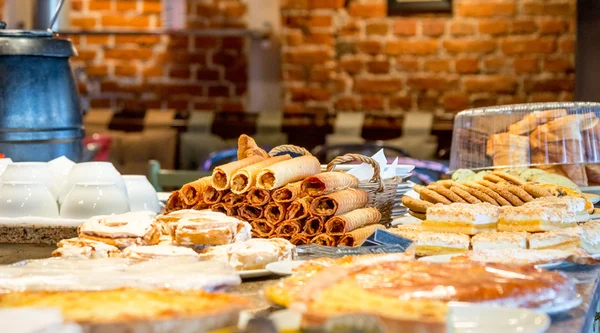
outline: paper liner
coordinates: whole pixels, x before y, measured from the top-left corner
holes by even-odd
[[[297,182],[291,183],[283,187],[272,192],[272,198],[275,202],[284,203],[290,203],[296,200],[301,197],[302,197],[301,192],[301,181]]]
[[[321,216],[310,216],[306,218],[304,227],[303,232],[308,236],[312,237],[322,233],[325,231],[325,218]]]
[[[288,205],[283,203],[272,202],[265,206],[264,211],[264,216],[267,221],[272,224],[275,225],[285,220],[286,218]]]
[[[239,215],[243,218],[248,221],[252,221],[263,218],[262,217],[264,212],[263,207],[246,204],[242,204],[239,208],[238,211]]]
[[[312,215],[325,216],[341,215],[356,209],[364,207],[368,201],[368,195],[365,191],[353,189],[347,189],[323,196],[314,199],[311,204],[310,211]]]
[[[301,245],[305,245],[310,244],[311,239],[308,235],[301,233],[293,236],[290,241],[293,244],[297,246]]]
[[[233,176],[237,171],[243,168],[260,162],[266,159],[265,157],[259,156],[252,156],[236,161],[232,162],[219,166],[214,169],[212,174],[211,185],[218,190],[226,190],[230,188],[230,183]]]
[[[286,184],[301,180],[305,178],[319,173],[321,168],[318,159],[313,156],[301,156],[285,161],[280,162],[265,168],[258,174],[256,187],[271,190],[285,186]]]
[[[193,182],[188,183],[183,186],[180,191],[181,200],[183,201],[186,206],[195,206],[198,202],[203,200],[202,194],[208,185],[209,186],[211,181],[211,177],[207,176],[199,179]]]
[[[291,203],[287,210],[286,219],[303,219],[309,216],[310,212],[310,206],[313,199],[312,197],[305,197],[295,201]]]
[[[381,218],[381,213],[375,208],[370,207],[366,208],[358,209],[345,214],[332,217],[325,224],[326,232],[329,234],[343,234],[368,225],[374,224],[379,222]]]
[[[256,183],[256,179],[259,172],[264,168],[272,165],[279,162],[291,159],[291,155],[283,155],[275,157],[269,158],[262,161],[243,168],[239,170],[232,176],[230,184],[231,188],[231,191],[237,194],[241,194],[245,193],[251,189]]]
[[[181,210],[185,208],[184,204],[181,198],[181,195],[179,191],[175,191],[173,192],[172,192],[167,201],[165,207],[165,213],[169,213],[174,211]]]
[[[355,176],[340,172],[325,172],[306,178],[301,184],[301,189],[304,194],[315,197],[328,194],[350,188],[354,188],[358,186],[359,180]]]
[[[277,225],[275,232],[276,237],[279,237],[287,239],[291,239],[294,235],[299,234],[302,230],[302,222],[298,220],[285,220]]]
[[[237,209],[236,209],[232,206],[223,202],[221,202],[210,206],[211,211],[220,212],[225,214],[228,216],[233,216],[237,215]]]
[[[258,219],[251,222],[252,230],[252,232],[257,234],[256,235],[260,238],[270,238],[268,237],[274,236],[275,228],[274,226],[263,219]]]
[[[205,204],[211,205],[215,204],[221,201],[223,197],[226,193],[225,191],[219,191],[214,187],[211,185],[206,188],[203,194],[203,200]]]
[[[254,187],[246,194],[246,199],[249,204],[258,206],[262,206],[266,205],[269,201],[271,197],[270,192],[266,190]]]
[[[259,147],[253,138],[243,133],[238,139],[238,149],[237,153],[238,161],[248,157],[253,156],[261,156],[267,158],[269,157],[268,153],[264,150]]]
[[[330,235],[324,234],[320,234],[311,239],[311,243],[326,246],[336,246],[336,242],[335,238]]]
[[[354,230],[344,235],[340,240],[338,245],[343,246],[359,246],[370,236],[374,233],[376,229],[385,229],[385,227],[379,224],[370,225],[365,227]]]

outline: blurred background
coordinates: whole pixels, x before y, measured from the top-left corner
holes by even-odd
[[[462,110],[476,107],[527,102],[593,100],[597,94],[584,88],[595,78],[593,69],[577,77],[576,90],[575,64],[594,63],[584,53],[593,54],[593,29],[577,30],[577,25],[597,24],[598,5],[593,1],[549,0],[433,0],[426,1],[382,0],[67,0],[53,29],[73,42],[80,54],[70,60],[80,92],[86,130],[86,159],[112,161],[121,173],[145,173],[148,169],[204,171],[235,156],[236,138],[243,133],[254,136],[258,143],[266,148],[288,143],[308,148],[324,163],[342,153],[357,152],[371,155],[383,147],[389,157],[401,156],[400,163],[415,164],[420,178],[437,178],[445,172],[451,143],[454,114]],[[46,26],[58,0],[0,0],[3,9],[0,18],[12,28],[32,29]],[[578,24],[577,5],[588,7]],[[592,42],[577,46],[578,39]]]

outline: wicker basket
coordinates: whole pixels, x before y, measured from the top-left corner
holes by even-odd
[[[336,157],[328,165],[326,171],[330,171],[334,170],[335,166],[341,164],[355,161],[370,164],[374,170],[373,178],[368,181],[360,181],[358,188],[365,191],[369,194],[369,201],[368,205],[376,208],[381,212],[382,216],[380,223],[388,226],[392,220],[392,211],[396,198],[397,185],[403,181],[400,177],[394,177],[383,180],[380,177],[380,168],[378,163],[373,158],[358,154],[347,154],[345,155]]]
[[[272,157],[276,156],[282,153],[293,153],[305,156],[308,155],[312,155],[307,149],[297,146],[287,144],[289,145],[282,145],[275,147],[274,148],[270,150],[268,154]]]

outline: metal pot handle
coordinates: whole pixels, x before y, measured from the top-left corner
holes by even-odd
[[[52,30],[52,28],[58,18],[60,12],[62,8],[65,1],[66,0],[60,0],[55,10],[55,12],[50,21],[50,23],[48,29],[48,30]]]

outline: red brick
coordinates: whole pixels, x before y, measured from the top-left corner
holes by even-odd
[[[575,11],[574,6],[574,2],[570,3],[549,3],[529,2],[525,2],[522,9],[524,14],[533,15],[563,16],[567,17],[573,15]]]
[[[194,45],[196,49],[202,49],[215,48],[219,46],[220,41],[219,39],[215,37],[200,36],[194,38]]]
[[[358,42],[356,46],[358,51],[372,55],[375,55],[380,53],[382,49],[382,43],[379,41],[373,40],[369,40],[371,41],[362,41]]]
[[[396,95],[391,97],[390,98],[390,109],[393,110],[401,109],[404,110],[410,110],[412,107],[412,100],[411,96],[407,95]]]
[[[467,94],[463,92],[446,92],[443,97],[443,105],[445,110],[453,112],[461,111],[469,107],[469,98]]]
[[[137,73],[137,67],[134,65],[118,65],[116,66],[115,67],[115,75],[120,76],[127,76],[125,77],[131,76],[135,76]]]
[[[304,37],[302,31],[299,29],[286,29],[288,30],[284,33],[282,35],[284,43],[290,46],[297,46],[302,45],[304,41]]]
[[[516,7],[514,3],[510,3],[497,1],[488,1],[482,2],[479,1],[475,2],[467,2],[459,3],[456,11],[459,16],[472,17],[482,17],[505,16],[513,16],[516,11]]]
[[[104,81],[100,83],[100,91],[103,92],[117,92],[119,91],[119,87],[116,82],[112,81]]]
[[[544,60],[543,65],[543,70],[547,72],[553,72],[558,73],[565,72],[573,72],[574,68],[573,68],[571,59],[566,57],[561,57],[557,58],[549,58]]]
[[[292,104],[288,104],[284,105],[284,113],[295,114],[299,113],[303,113],[305,110],[305,108],[303,104],[299,103],[290,103]]]
[[[315,82],[326,82],[330,79],[331,71],[330,69],[322,67],[313,67],[310,72],[310,81]]]
[[[505,66],[505,61],[504,57],[495,56],[492,56],[485,58],[483,62],[483,67],[485,71],[485,72],[492,73],[501,71]]]
[[[224,5],[222,8],[222,15],[228,18],[240,18],[244,16],[246,14],[247,10],[246,5],[242,3],[224,3]]]
[[[124,59],[133,60],[137,59],[142,60],[149,60],[152,56],[152,50],[144,48],[138,48],[132,49],[106,49],[104,52],[104,57],[108,59],[115,59],[122,60]]]
[[[528,102],[526,97],[519,95],[503,95],[498,98],[498,105],[517,104],[527,103]]]
[[[332,15],[305,15],[299,15],[289,16],[285,17],[284,21],[284,25],[289,28],[299,28],[303,29],[318,28],[326,28],[332,25]]]
[[[218,13],[218,9],[213,5],[200,3],[196,3],[196,15],[200,17],[210,17],[214,16]]]
[[[530,102],[536,103],[547,102],[555,102],[559,99],[558,98],[557,94],[548,92],[537,92],[539,93],[534,93],[530,95]]]
[[[476,96],[472,101],[472,107],[477,108],[494,106],[498,104],[497,99],[495,96],[491,95],[488,95],[484,96]]]
[[[334,108],[335,110],[344,111],[350,111],[357,110],[359,105],[358,101],[355,97],[351,96],[342,96],[344,97],[339,97],[334,103]]]
[[[319,101],[325,101],[329,100],[331,96],[329,91],[325,88],[315,87],[294,87],[289,90],[292,95],[292,101],[297,102],[312,100]]]
[[[551,35],[560,34],[568,30],[568,24],[566,21],[562,20],[541,20],[540,23],[540,33],[544,35]]]
[[[390,64],[389,60],[385,59],[386,60],[380,59],[382,60],[373,60],[368,62],[367,64],[367,68],[370,73],[380,74],[384,74],[389,73],[390,68]]]
[[[448,80],[438,76],[416,76],[408,78],[407,85],[412,88],[419,90],[439,90],[439,91],[447,89],[449,84]]]
[[[561,101],[570,102],[574,101],[574,97],[573,93],[569,92],[561,92],[559,99]]]
[[[427,40],[408,40],[388,41],[385,48],[385,53],[389,55],[411,54],[412,55],[427,55],[434,54],[438,51],[439,43],[437,39],[429,39]]]
[[[496,48],[496,43],[494,40],[486,39],[470,40],[472,39],[448,39],[443,42],[443,46],[448,52],[455,53],[488,53],[493,52]]]
[[[419,62],[419,60],[415,58],[411,58],[399,57],[396,60],[396,69],[402,72],[414,72],[419,71],[420,67]]]
[[[176,100],[168,100],[167,103],[167,108],[173,109],[177,109],[186,110],[189,108],[189,100],[185,99],[180,99]]]
[[[213,97],[226,97],[230,96],[230,92],[229,87],[225,86],[211,86],[209,87],[208,88],[208,96]]]
[[[355,91],[362,93],[390,93],[398,91],[402,89],[403,85],[401,79],[395,78],[356,78],[354,82],[354,87]]]
[[[464,83],[466,90],[472,92],[486,92],[509,93],[515,93],[518,87],[518,83],[514,77],[508,76],[492,75],[494,76],[481,76],[471,77],[465,78]]]
[[[189,43],[189,39],[188,36],[184,35],[172,35],[174,36],[169,36],[169,39],[167,44],[167,48],[180,48],[187,49]]]
[[[78,89],[79,93],[83,95],[88,93],[88,88],[86,83],[85,82],[81,82],[77,84]]]
[[[90,107],[95,108],[110,108],[111,106],[111,100],[106,98],[92,98],[90,101]]]
[[[197,102],[193,104],[193,109],[196,110],[202,110],[213,111],[217,109],[216,103],[212,101],[207,101],[203,102]]]
[[[96,57],[96,51],[90,50],[78,50],[78,55],[73,59],[75,60],[90,61],[95,59]]]
[[[244,112],[245,110],[243,103],[237,102],[224,102],[222,106],[222,111],[227,112]]]
[[[422,111],[433,111],[439,108],[440,104],[439,102],[439,98],[437,96],[423,95],[419,95],[417,98],[417,105],[419,110]]]
[[[435,19],[427,19],[421,21],[421,26],[422,34],[428,36],[440,36],[444,34],[445,30],[445,24],[446,26],[445,20]]]
[[[556,43],[554,39],[550,38],[528,38],[512,37],[508,37],[501,42],[501,48],[503,53],[507,55],[529,54],[534,53],[543,53],[547,54],[554,53]]]
[[[153,45],[160,44],[161,40],[160,36],[146,35],[147,36],[137,35],[117,35],[113,38],[115,38],[115,44],[119,45],[124,44],[134,44],[149,45]],[[88,36],[88,38],[92,36]]]
[[[142,13],[145,14],[161,14],[162,12],[162,3],[159,1],[147,1],[147,0],[142,2]]]
[[[428,60],[425,60],[423,64],[424,71],[429,72],[448,72],[450,67],[450,62],[449,60],[441,59],[432,59]]]
[[[168,52],[157,55],[156,60],[157,64],[165,63],[169,63],[188,64],[190,63],[200,65],[207,63],[207,55],[204,53],[199,53],[189,52],[186,50],[169,50]],[[215,58],[215,56],[212,57]]]
[[[191,75],[191,70],[187,67],[172,67],[169,73],[169,77],[173,78],[182,79],[189,79]]]
[[[349,9],[349,13],[351,16],[363,18],[370,18],[385,17],[387,16],[387,12],[385,4],[381,3],[359,3],[355,1],[350,3]]]
[[[109,0],[93,0],[88,2],[88,9],[92,11],[107,11],[112,9],[111,6],[111,1]]]
[[[96,77],[107,76],[108,74],[108,69],[106,65],[100,65],[96,66],[89,66],[85,67],[85,72],[88,77]]]
[[[366,24],[366,34],[369,35],[386,35],[388,32],[389,28],[387,22],[372,22]]]
[[[308,0],[308,7],[312,9],[339,9],[344,7],[344,0]]]
[[[471,74],[480,72],[479,71],[479,63],[478,58],[457,58],[455,64],[455,68],[456,72],[463,74],[467,74],[467,73]]]
[[[159,77],[163,75],[163,68],[161,67],[147,67],[149,68],[144,68],[144,70],[142,72],[144,77],[146,78],[155,77]]]
[[[521,57],[522,58],[518,58],[514,59],[513,66],[516,73],[535,73],[539,71],[539,63],[537,59],[533,58]]]
[[[512,34],[530,34],[536,32],[538,28],[536,23],[532,20],[516,20],[511,22],[511,28],[510,30]]]
[[[364,67],[364,63],[362,59],[354,57],[344,57],[340,60],[339,65],[340,69],[349,73],[356,73],[360,72],[363,68]]]
[[[369,111],[370,110],[384,110],[384,97],[380,95],[363,95],[362,97],[361,95],[360,106],[361,110]]]
[[[416,35],[417,27],[417,21],[413,19],[400,18],[394,20],[392,24],[392,30],[393,34],[403,36],[412,36]]]
[[[116,10],[119,12],[128,11],[132,11],[137,10],[137,2],[135,1],[125,1],[121,0],[123,1],[115,1],[116,5]],[[143,1],[145,2],[152,3],[151,1]]]
[[[96,28],[97,20],[96,18],[92,17],[76,17],[71,19],[70,23],[72,27],[82,29],[91,29]]]
[[[308,44],[325,45],[334,45],[334,37],[329,33],[318,33],[313,32],[306,34],[304,37],[304,43]]]
[[[284,54],[284,58],[287,62],[295,64],[303,64],[308,65],[319,64],[331,59],[331,53],[325,50],[296,50],[294,51],[290,51]]]
[[[77,11],[81,11],[83,8],[83,1],[81,0],[72,0],[71,3],[71,8],[74,12]]]
[[[564,38],[560,40],[559,39],[558,45],[559,51],[565,53],[575,53],[576,43],[575,39],[571,38]]]
[[[133,16],[111,15],[104,15],[101,19],[101,23],[103,27],[118,27],[141,28],[147,28],[149,25],[149,18],[146,16]]]
[[[107,36],[92,35],[88,35],[87,37],[86,35],[86,44],[91,45],[107,45],[109,41],[109,37]]]
[[[239,50],[243,49],[243,48],[245,44],[245,39],[241,37],[224,37],[222,40],[222,47],[226,49],[232,49]]]
[[[525,92],[559,92],[564,91],[569,92],[573,91],[574,87],[574,77],[565,77],[563,78],[548,78],[530,79],[525,81]]]
[[[460,36],[473,35],[475,32],[475,25],[472,23],[460,21],[456,22],[452,22],[450,25],[450,34],[456,36]]]
[[[503,20],[483,20],[479,22],[479,32],[483,34],[495,35],[499,35],[506,34],[509,28],[507,21]]]
[[[340,36],[355,36],[360,34],[360,30],[361,30],[359,23],[355,21],[350,21],[345,25],[338,30],[337,34]]]

